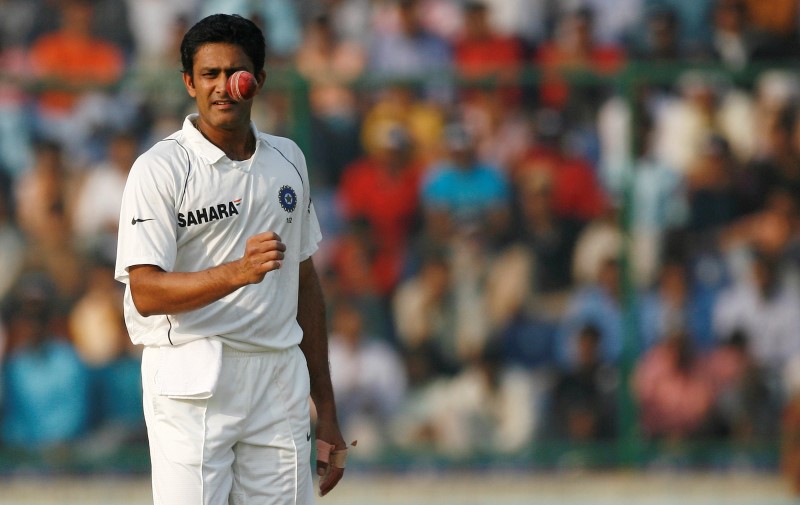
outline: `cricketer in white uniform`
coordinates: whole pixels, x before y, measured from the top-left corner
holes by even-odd
[[[142,361],[144,407],[150,444],[155,504],[313,504],[313,484],[310,470],[311,436],[309,393],[318,409],[316,437],[340,452],[346,448],[337,424],[327,360],[327,339],[321,290],[310,258],[322,238],[311,198],[304,155],[292,140],[259,132],[250,120],[251,101],[233,102],[224,87],[228,75],[243,69],[254,73],[263,86],[263,35],[252,23],[238,16],[213,15],[200,21],[185,35],[182,52],[186,89],[196,101],[199,113],[186,117],[182,129],[158,143],[137,159],[130,172],[121,206],[116,279],[126,284],[124,304],[126,322],[132,342],[145,346]],[[317,463],[322,495],[334,487],[343,474],[343,466],[322,460]]]

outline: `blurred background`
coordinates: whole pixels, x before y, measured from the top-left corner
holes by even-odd
[[[146,503],[149,463],[141,407],[138,349],[129,344],[121,311],[122,286],[113,280],[119,205],[128,170],[139,154],[178,128],[194,107],[181,82],[178,49],[183,33],[201,17],[215,12],[240,13],[263,27],[268,43],[267,84],[254,103],[253,119],[261,130],[295,139],[306,155],[324,241],[315,258],[328,302],[333,377],[345,439],[359,439],[351,455],[350,475],[388,474],[449,476],[472,472],[504,476],[487,502],[474,489],[452,503],[530,503],[530,493],[573,482],[576,476],[613,474],[626,494],[655,475],[693,475],[709,496],[729,496],[727,503],[790,503],[800,491],[800,73],[800,1],[786,0],[0,0],[0,485],[13,504],[42,489],[39,478],[58,476],[79,487],[102,475],[130,478]],[[376,494],[354,485],[347,503],[451,503],[423,485],[399,484],[408,501],[387,501],[392,481],[369,480]],[[692,489],[682,480],[648,486],[650,500],[655,490]],[[64,503],[69,484],[34,503]],[[604,503],[599,485],[588,497],[560,503]],[[711,473],[722,482],[704,487],[700,476]]]

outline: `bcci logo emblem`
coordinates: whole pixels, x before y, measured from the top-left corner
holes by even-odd
[[[297,197],[296,193],[293,188],[287,185],[285,185],[280,188],[278,197],[281,207],[287,212],[292,212],[295,210],[297,203]]]

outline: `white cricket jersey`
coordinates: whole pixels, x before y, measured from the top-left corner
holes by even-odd
[[[139,157],[130,171],[121,207],[115,279],[126,284],[124,307],[126,323],[132,342],[149,346],[170,346],[208,337],[218,339],[237,349],[248,351],[285,349],[302,341],[302,331],[296,320],[300,263],[315,252],[322,237],[311,199],[304,155],[293,141],[259,132],[251,125],[257,140],[255,154],[247,161],[233,161],[198,132],[193,123],[197,115],[189,115],[181,130],[161,141]],[[133,265],[150,264],[169,272],[196,272],[243,257],[247,238],[265,231],[275,231],[287,246],[282,268],[268,273],[261,283],[245,286],[219,300],[199,309],[178,314],[144,317],[137,312],[132,300],[127,269]]]

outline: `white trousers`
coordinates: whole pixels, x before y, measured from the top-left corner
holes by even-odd
[[[150,447],[154,505],[312,505],[314,500],[310,462],[311,438],[309,399],[309,379],[306,361],[298,346],[279,352],[249,353],[236,351],[225,346],[216,392],[209,399],[179,399],[158,395],[156,385],[159,362],[157,348],[146,348],[142,360],[144,408]]]

